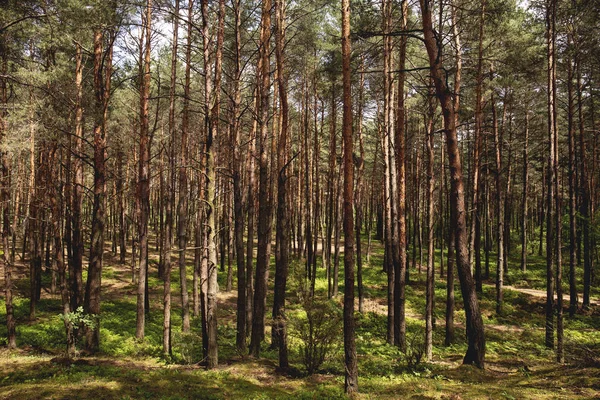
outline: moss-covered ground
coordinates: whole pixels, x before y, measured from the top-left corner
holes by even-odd
[[[343,362],[341,325],[327,358],[316,374],[307,375],[301,361],[300,338],[290,331],[291,358],[294,373],[283,375],[276,371],[277,352],[269,349],[269,333],[259,360],[237,353],[235,346],[235,282],[233,292],[220,291],[219,300],[219,368],[209,371],[198,363],[202,357],[199,319],[194,319],[191,333],[181,334],[178,271],[173,270],[173,358],[168,360],[161,358],[162,328],[162,283],[156,276],[156,263],[152,264],[150,280],[151,309],[146,321],[146,339],[142,342],[135,341],[136,287],[132,282],[130,266],[121,265],[108,251],[103,274],[103,297],[101,319],[101,353],[95,356],[80,355],[72,362],[63,358],[65,335],[60,315],[59,296],[44,290],[35,321],[29,321],[28,282],[25,265],[17,265],[15,310],[17,321],[18,351],[0,350],[0,398],[13,399],[264,399],[271,398],[320,399],[343,398]],[[361,398],[370,399],[543,399],[600,398],[600,307],[593,305],[592,309],[565,319],[565,364],[556,364],[554,351],[544,346],[544,297],[521,292],[520,288],[543,289],[545,269],[544,258],[531,255],[527,273],[520,273],[518,257],[510,260],[507,282],[514,288],[506,291],[503,315],[495,314],[495,289],[491,280],[485,284],[480,299],[486,331],[487,349],[485,370],[461,365],[466,346],[464,335],[464,313],[458,283],[456,287],[456,337],[452,346],[444,346],[445,280],[440,279],[440,265],[436,264],[434,353],[432,363],[414,362],[422,346],[425,325],[421,317],[425,307],[424,274],[412,269],[407,294],[408,353],[404,354],[386,343],[386,276],[382,271],[382,247],[374,242],[369,263],[364,266],[366,300],[362,314],[357,313],[357,344]],[[299,319],[303,316],[298,299],[303,264],[295,261],[290,280],[288,299],[290,320]],[[317,297],[326,298],[327,284],[323,268],[318,268]],[[6,337],[4,302],[0,306],[0,338]],[[225,288],[226,273],[219,273],[220,287]],[[334,302],[341,308],[341,294]],[[599,299],[595,288],[592,298]],[[492,277],[496,267],[491,264]],[[267,303],[272,303],[272,292]]]

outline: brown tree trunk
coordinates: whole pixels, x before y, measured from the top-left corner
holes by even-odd
[[[395,272],[394,293],[394,342],[402,351],[406,351],[406,340],[405,293],[407,262],[407,238],[406,215],[406,202],[405,131],[405,101],[404,97],[406,57],[407,38],[403,35],[400,39],[399,58],[399,73],[398,77],[396,115],[397,121],[395,127],[395,155],[398,204],[397,202],[398,252],[398,267]],[[402,0],[402,29],[406,29],[408,14],[408,1]]]
[[[345,364],[345,392],[352,396],[358,394],[358,376],[355,334],[354,307],[354,234],[353,198],[354,172],[352,126],[351,67],[350,63],[351,53],[350,28],[350,0],[342,0],[342,22],[341,26],[342,40],[342,70],[343,92],[343,121],[342,125],[344,176],[343,210],[344,232],[344,275],[345,279],[344,296],[344,342]]]
[[[166,359],[172,355],[171,336],[171,277],[172,265],[171,261],[172,241],[173,219],[173,206],[175,198],[174,194],[175,190],[175,150],[177,134],[176,131],[175,118],[176,104],[175,91],[177,76],[178,36],[180,5],[180,0],[175,0],[172,43],[170,87],[169,98],[169,168],[166,187],[166,212],[164,246],[163,248],[164,256],[163,315],[163,355]]]
[[[140,133],[138,183],[136,192],[136,205],[138,217],[138,226],[140,249],[139,271],[137,299],[136,339],[144,339],[145,320],[146,284],[148,264],[148,222],[150,210],[150,156],[149,113],[148,102],[150,87],[150,68],[152,0],[147,0],[145,20],[144,19],[145,38],[143,68],[140,91]]]
[[[289,227],[287,197],[287,175],[286,171],[288,160],[287,149],[289,116],[286,79],[284,67],[285,23],[285,0],[275,0],[275,34],[277,75],[280,107],[280,127],[277,158],[277,197],[276,258],[275,285],[272,317],[274,321],[273,329],[275,333],[274,339],[279,349],[279,368],[284,369],[289,367],[287,340],[287,328],[285,312],[285,296],[289,264]]]
[[[530,119],[528,110],[526,111],[525,120],[525,131],[523,155],[523,186],[521,224],[521,271],[526,273],[527,265],[527,227],[528,205],[527,199],[529,180],[529,156],[528,152],[529,132],[529,125]]]
[[[455,231],[455,244],[458,272],[464,304],[466,320],[468,347],[463,363],[468,364],[474,364],[480,368],[484,368],[485,350],[485,341],[483,323],[468,259],[466,216],[462,170],[456,127],[455,109],[452,100],[452,90],[447,86],[441,56],[440,43],[436,40],[433,29],[430,5],[428,0],[420,0],[423,25],[424,39],[429,58],[431,75],[435,85],[436,93],[441,105],[444,119],[444,128],[450,168],[451,186],[451,197],[452,219],[451,224]]]
[[[497,116],[494,96],[492,95],[491,101],[492,107],[493,128],[495,145],[495,151],[496,173],[495,177],[496,189],[496,213],[498,232],[497,252],[496,275],[496,314],[502,315],[504,267],[504,253],[505,249],[504,242],[504,196],[501,175],[502,177],[502,139],[499,133]]]
[[[271,205],[269,191],[269,179],[268,156],[267,152],[268,144],[269,89],[270,85],[270,51],[269,40],[271,25],[271,0],[263,0],[262,5],[260,48],[259,54],[261,61],[261,68],[259,92],[260,106],[258,140],[259,180],[259,187],[258,238],[256,272],[250,350],[250,354],[255,357],[260,357],[260,345],[264,338],[266,301],[269,258],[268,248],[270,243]]]
[[[244,250],[244,209],[242,179],[242,168],[240,142],[240,116],[241,94],[240,86],[241,72],[241,0],[236,0],[233,4],[233,9],[235,24],[235,68],[233,80],[233,103],[231,124],[232,146],[231,150],[233,155],[232,164],[233,197],[234,205],[234,238],[236,253],[237,275],[237,300],[236,345],[239,353],[243,354],[247,353],[246,334],[247,329],[246,320],[246,278]]]
[[[7,336],[7,346],[10,350],[16,348],[16,334],[14,313],[12,285],[12,265],[9,255],[10,218],[10,170],[7,152],[3,150],[0,153],[0,167],[1,179],[0,192],[2,223],[2,248],[3,252],[2,259],[4,267],[4,282]],[[6,77],[8,72],[7,51],[7,46],[4,36],[0,36],[0,143],[4,144],[6,136],[7,125],[6,121],[7,115],[7,104],[8,98]]]
[[[104,242],[106,195],[106,125],[108,110],[108,101],[110,97],[110,85],[112,73],[112,53],[113,31],[109,36],[109,44],[107,50],[103,52],[104,35],[99,28],[94,31],[94,92],[95,96],[93,141],[94,155],[93,163],[94,173],[94,202],[93,206],[89,264],[84,301],[84,311],[95,316],[94,328],[86,328],[86,349],[91,352],[99,351],[99,343],[100,321],[99,317],[100,309],[101,283]]]
[[[554,206],[554,199],[559,195],[554,192],[556,179],[554,167],[554,158],[556,153],[554,148],[556,131],[555,84],[555,71],[556,65],[554,57],[555,57],[555,12],[556,0],[547,0],[546,5],[546,33],[547,55],[547,85],[548,93],[547,97],[548,131],[549,150],[548,157],[547,182],[547,203],[546,220],[547,224],[546,241],[546,276],[547,280],[546,291],[546,316],[545,345],[549,348],[554,348],[554,290],[555,236],[555,214],[557,211]]]
[[[182,117],[180,147],[178,162],[178,178],[179,196],[177,208],[178,220],[177,230],[178,252],[178,260],[180,284],[180,293],[182,309],[182,331],[187,333],[190,329],[189,298],[187,286],[186,250],[188,239],[187,231],[188,219],[188,150],[189,125],[190,113],[190,89],[191,81],[190,77],[191,71],[192,24],[191,22],[194,10],[194,1],[188,0],[188,18],[186,38],[186,56],[184,87],[184,94],[182,108]]]

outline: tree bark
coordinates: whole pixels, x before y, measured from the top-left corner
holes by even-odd
[[[259,55],[261,60],[261,68],[259,92],[260,105],[258,141],[259,179],[259,189],[258,240],[256,272],[250,350],[250,354],[255,357],[260,357],[260,345],[264,338],[267,286],[269,259],[268,246],[270,242],[271,214],[272,207],[269,194],[269,179],[268,156],[267,152],[268,144],[269,91],[270,83],[270,50],[269,39],[271,27],[271,0],[263,0],[262,7],[260,45]]]
[[[447,87],[441,56],[441,43],[436,40],[433,29],[430,5],[428,0],[420,0],[425,45],[428,53],[430,65],[430,72],[436,88],[436,93],[441,105],[444,119],[444,128],[450,168],[451,190],[452,225],[455,231],[455,244],[458,273],[460,279],[466,318],[468,349],[462,363],[473,364],[480,368],[484,368],[485,350],[485,341],[483,323],[468,259],[466,217],[465,212],[464,190],[461,161],[456,128],[455,109],[452,100],[452,91]]]
[[[146,285],[148,266],[148,224],[150,209],[150,158],[151,148],[149,129],[149,107],[148,102],[150,87],[150,67],[152,0],[147,0],[145,20],[143,24],[145,43],[144,48],[143,73],[140,90],[140,126],[139,163],[136,205],[137,209],[140,250],[137,301],[136,337],[139,341],[144,338],[145,322]]]
[[[344,296],[344,342],[345,364],[345,392],[354,397],[358,392],[358,376],[355,334],[354,307],[354,228],[353,205],[354,166],[353,161],[352,115],[351,72],[350,9],[350,0],[342,0],[342,23],[341,27],[342,39],[342,70],[343,92],[343,125],[342,123],[344,175],[343,209],[344,233],[344,275],[345,279]]]

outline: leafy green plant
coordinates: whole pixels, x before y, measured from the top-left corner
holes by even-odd
[[[304,312],[295,314],[290,320],[290,334],[300,340],[300,353],[302,362],[306,369],[308,374],[312,374],[316,372],[330,354],[335,343],[339,342],[340,327],[342,320],[341,312],[337,304],[331,301],[310,298],[303,301],[302,306]]]
[[[82,327],[86,327],[90,329],[95,329],[97,325],[96,321],[98,315],[85,313],[82,306],[78,306],[77,310],[57,315],[63,321],[65,328],[66,334],[67,356],[72,357],[76,347],[77,334],[76,336],[75,331]]]

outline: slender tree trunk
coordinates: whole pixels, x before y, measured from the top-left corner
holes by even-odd
[[[231,128],[232,140],[232,150],[233,157],[232,170],[234,212],[234,235],[237,270],[237,300],[236,345],[239,353],[246,354],[247,350],[246,337],[247,326],[246,321],[246,277],[244,251],[244,209],[242,179],[242,170],[240,140],[240,116],[241,94],[240,86],[241,72],[241,0],[235,0],[233,10],[235,22],[235,62],[232,116]]]
[[[177,137],[175,119],[176,105],[175,90],[177,79],[178,36],[180,5],[180,0],[175,0],[172,43],[170,87],[169,98],[169,168],[166,189],[167,194],[164,248],[164,275],[163,298],[163,355],[166,359],[172,355],[171,336],[171,277],[172,265],[171,261],[172,241],[173,219],[173,206],[175,199],[175,149]]]
[[[12,275],[12,265],[9,255],[10,217],[10,169],[7,151],[0,150],[0,167],[1,179],[0,192],[2,223],[2,260],[4,268],[4,284],[7,334],[7,346],[10,350],[16,348],[16,333],[13,300]],[[7,51],[7,45],[5,41],[4,34],[0,38],[0,143],[3,144],[6,138],[7,125],[6,121],[7,115],[7,104],[8,98],[6,77],[8,72]],[[18,208],[14,211],[17,212]]]
[[[152,0],[147,0],[144,24],[145,34],[144,58],[143,63],[143,76],[141,80],[140,97],[140,137],[138,182],[136,204],[137,208],[140,251],[137,303],[136,338],[140,340],[144,338],[145,322],[146,284],[148,265],[148,222],[150,210],[150,156],[149,111],[148,103],[150,87],[150,72]]]
[[[504,198],[502,182],[502,139],[499,133],[497,116],[494,96],[492,95],[491,101],[492,105],[493,127],[495,146],[495,151],[496,173],[495,179],[496,183],[496,215],[498,230],[497,254],[496,273],[496,313],[502,315],[503,298],[504,260],[504,253],[505,249],[504,242]]]
[[[284,67],[285,23],[285,0],[275,0],[275,24],[276,46],[275,50],[280,108],[280,125],[277,159],[277,216],[276,239],[276,263],[274,301],[272,315],[274,322],[275,341],[279,348],[279,368],[284,369],[289,367],[287,340],[287,326],[285,312],[285,300],[286,288],[289,265],[289,227],[287,197],[287,175],[286,171],[288,160],[287,150],[289,117],[286,78]]]
[[[192,24],[191,22],[194,10],[194,0],[188,0],[188,16],[186,46],[186,56],[184,86],[184,93],[182,109],[182,117],[180,147],[178,161],[178,178],[179,198],[177,207],[178,221],[177,229],[178,251],[178,259],[180,286],[180,293],[182,309],[182,331],[187,333],[190,329],[189,302],[189,296],[187,286],[186,250],[188,238],[187,232],[188,218],[188,172],[187,174],[188,152],[189,122],[190,116],[191,55],[192,41]]]
[[[76,92],[75,131],[74,159],[72,164],[73,176],[70,213],[71,217],[70,223],[72,234],[71,244],[72,248],[71,252],[72,256],[69,265],[69,283],[71,300],[70,301],[71,310],[76,310],[79,306],[83,304],[83,291],[82,270],[84,246],[83,242],[81,210],[82,204],[83,182],[84,178],[82,156],[83,158],[83,108],[82,104],[83,90],[83,53],[81,45],[77,42],[76,47],[76,74],[75,78]]]
[[[95,352],[99,350],[101,278],[104,244],[104,233],[106,217],[105,213],[106,201],[106,125],[108,110],[108,101],[110,97],[110,85],[112,73],[112,53],[113,31],[109,37],[109,46],[103,55],[103,34],[99,28],[94,31],[94,91],[95,95],[94,118],[94,136],[93,140],[94,156],[93,166],[94,170],[94,198],[89,263],[84,302],[84,312],[95,315],[95,327],[86,329],[86,349],[91,352]]]
[[[404,95],[406,58],[407,37],[402,36],[400,40],[399,55],[399,72],[398,77],[396,115],[397,121],[395,127],[395,161],[397,172],[397,188],[398,248],[399,253],[397,269],[395,273],[394,292],[394,342],[402,351],[406,351],[406,340],[405,293],[407,262],[407,238],[406,215],[406,182],[405,151],[406,147],[405,140],[405,124],[406,116]],[[401,5],[402,13],[402,29],[406,29],[408,14],[408,0],[403,0]]]
[[[433,93],[430,93],[428,122],[426,134],[427,158],[427,179],[428,183],[427,198],[427,218],[428,240],[426,294],[426,305],[425,320],[426,324],[425,335],[425,350],[426,360],[430,362],[432,360],[433,342],[433,318],[434,296],[434,200],[435,179],[433,175],[434,165],[434,146],[433,121],[435,109],[433,103]]]
[[[548,95],[547,99],[549,155],[548,158],[547,181],[547,215],[546,220],[547,224],[546,241],[546,272],[547,276],[546,295],[546,319],[545,342],[546,347],[554,349],[554,270],[555,254],[554,249],[555,243],[555,214],[557,211],[554,206],[554,198],[559,195],[554,192],[555,188],[554,161],[555,151],[554,147],[555,143],[556,128],[555,115],[556,117],[555,98],[555,52],[555,34],[554,30],[555,22],[555,0],[547,0],[546,5],[546,33],[547,55],[547,81]]]
[[[525,120],[525,131],[523,155],[523,192],[522,199],[521,232],[521,271],[526,273],[527,265],[527,227],[528,205],[527,199],[529,180],[529,161],[528,157],[529,127],[530,118],[528,110],[526,111]]]
[[[217,329],[217,295],[218,291],[217,272],[217,250],[216,237],[217,233],[216,218],[216,150],[214,144],[218,139],[220,107],[220,97],[222,69],[222,53],[224,34],[225,5],[224,0],[219,0],[217,38],[214,71],[216,72],[212,81],[210,72],[212,68],[209,60],[210,40],[208,26],[208,2],[202,2],[202,24],[204,52],[205,78],[205,125],[207,133],[207,138],[205,151],[206,163],[206,216],[207,226],[206,237],[208,261],[206,272],[207,283],[206,302],[207,350],[206,356],[208,369],[216,368],[218,364]]]
[[[575,272],[577,264],[577,237],[576,214],[576,173],[578,172],[575,163],[575,107],[575,103],[573,82],[574,78],[573,65],[573,60],[570,56],[567,60],[568,68],[567,86],[568,104],[568,149],[569,175],[568,179],[569,195],[569,287],[570,299],[569,314],[571,317],[576,313],[578,300],[577,295],[576,276]],[[571,47],[572,43],[572,35],[568,34],[568,46]]]
[[[350,0],[342,0],[342,67],[343,89],[343,132],[344,190],[343,200],[344,208],[344,274],[345,278],[344,299],[344,342],[345,364],[345,392],[352,396],[358,393],[358,375],[355,336],[354,307],[354,231],[353,200],[354,168],[353,157],[352,119],[351,74],[350,63],[351,53],[350,30]]]
[[[268,145],[268,128],[270,73],[270,51],[269,38],[271,26],[271,0],[263,0],[262,7],[260,46],[261,71],[259,91],[260,105],[258,142],[259,180],[258,240],[256,274],[250,349],[250,354],[255,357],[260,357],[260,345],[264,338],[266,301],[269,258],[268,250],[270,239],[271,211],[272,207],[269,194],[269,174],[267,149]]]

